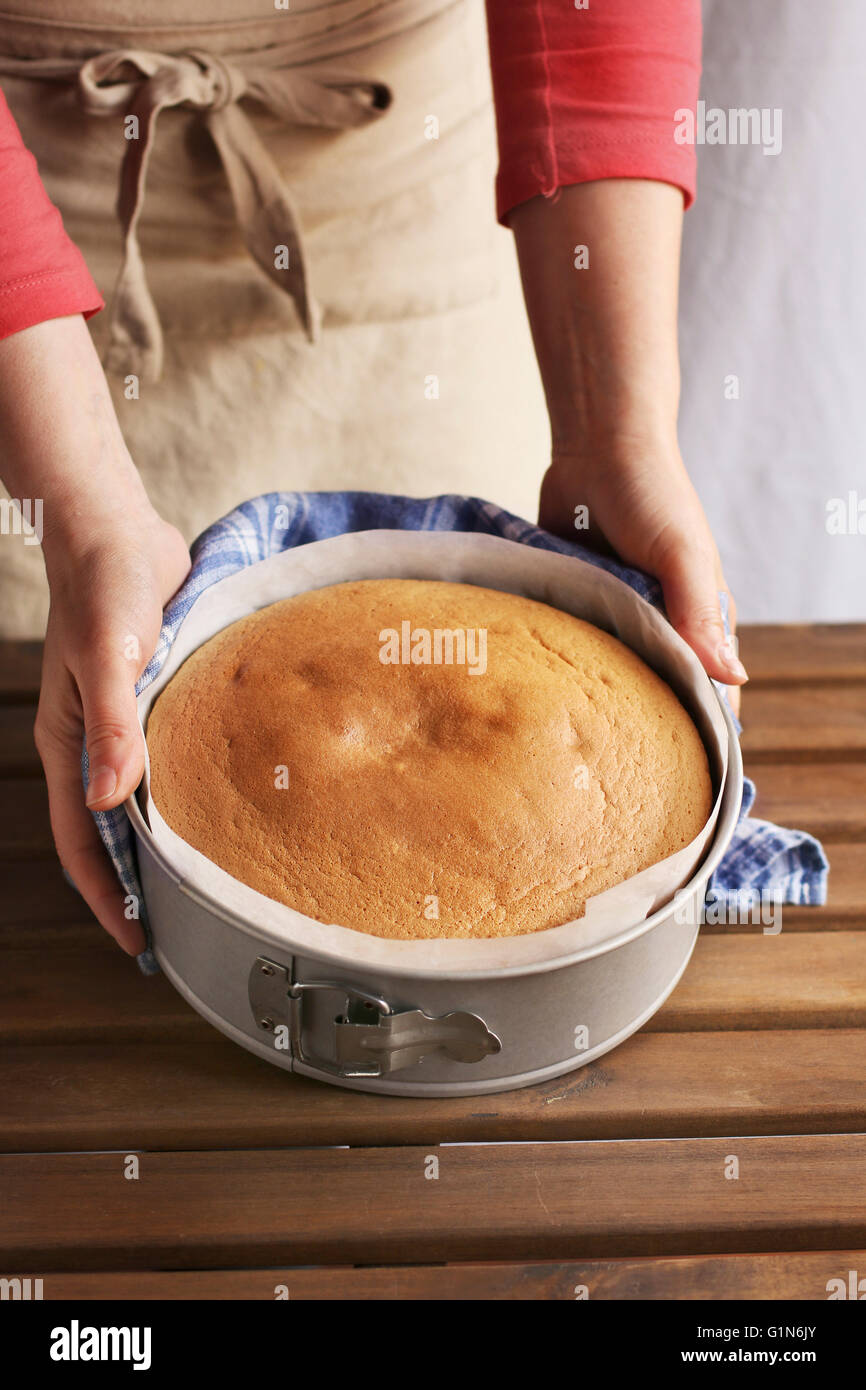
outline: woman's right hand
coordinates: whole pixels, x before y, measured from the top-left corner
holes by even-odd
[[[91,813],[118,806],[133,792],[143,772],[144,750],[133,687],[157,646],[164,606],[190,571],[190,557],[182,535],[155,512],[123,438],[106,379],[82,315],[74,314],[41,322],[0,340],[0,464],[10,495],[44,503],[44,524],[40,536],[51,594],[35,738],[48,783],[52,831],[61,863],[106,931],[131,955],[145,948],[144,932],[136,916],[126,916],[124,895]],[[86,730],[91,781],[86,806],[81,767],[82,740]]]
[[[91,811],[105,811],[122,803],[137,787],[144,769],[144,750],[134,685],[153,654],[160,632],[163,608],[190,571],[190,555],[180,532],[164,521],[146,503],[130,516],[114,508],[107,516],[89,517],[75,528],[75,539],[46,537],[44,548],[50,591],[50,601],[35,738],[47,779],[52,830],[60,861],[105,930],[130,954],[138,954],[147,945],[137,914],[128,916],[125,895],[98,833]],[[86,732],[90,774],[86,804],[81,769],[82,739]]]

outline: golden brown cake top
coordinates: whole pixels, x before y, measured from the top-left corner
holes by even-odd
[[[391,938],[508,936],[539,931],[581,917],[586,900],[678,850],[698,835],[711,810],[711,779],[702,739],[671,689],[636,654],[605,632],[544,604],[499,591],[447,582],[389,579],[351,582],[307,592],[266,607],[224,629],[190,656],[154,703],[147,728],[152,794],[160,813],[177,834],[237,879],[312,918]]]

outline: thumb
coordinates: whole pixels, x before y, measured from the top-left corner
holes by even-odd
[[[136,669],[134,663],[117,655],[88,660],[76,673],[83,713],[89,766],[89,775],[86,803],[90,810],[107,810],[122,803],[137,787],[144,769],[144,750],[134,688]]]
[[[655,573],[661,584],[668,617],[678,633],[696,653],[710,677],[727,685],[740,685],[748,681],[748,675],[738,657],[736,640],[725,632],[718,591],[723,587],[713,555],[698,547],[691,540],[684,540],[681,544],[670,547]]]

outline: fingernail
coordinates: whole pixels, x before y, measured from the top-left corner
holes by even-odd
[[[737,654],[737,638],[728,636],[720,645],[718,649],[719,660],[734,675],[745,681],[749,679],[747,673]]]
[[[113,794],[117,785],[117,774],[113,768],[106,766],[96,768],[92,773],[88,785],[86,797],[86,805],[90,806],[107,798]]]

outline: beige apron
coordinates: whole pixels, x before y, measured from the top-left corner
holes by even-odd
[[[107,367],[123,432],[155,506],[190,538],[242,500],[268,490],[357,488],[425,495],[451,491],[484,496],[532,516],[549,444],[510,234],[496,225],[492,187],[496,160],[482,0],[293,0],[286,11],[273,0],[160,0],[143,7],[128,0],[86,0],[75,23],[63,21],[61,0],[21,0],[0,10],[0,82],[49,192],[110,306],[90,324]],[[39,551],[18,535],[0,535],[3,636],[39,636],[48,613]],[[137,139],[126,139],[130,115],[138,120]]]

